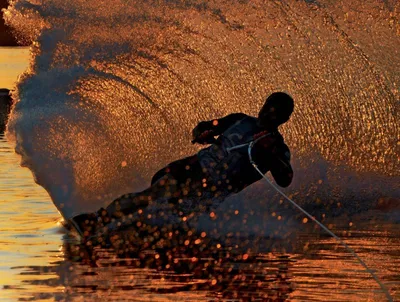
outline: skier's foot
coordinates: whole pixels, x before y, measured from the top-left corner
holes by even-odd
[[[86,214],[81,214],[70,219],[69,222],[83,239],[93,236],[98,228],[99,221],[97,213],[84,213]]]

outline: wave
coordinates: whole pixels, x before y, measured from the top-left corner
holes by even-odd
[[[104,206],[124,193],[137,191],[146,187],[152,174],[167,163],[198,151],[198,147],[190,145],[190,131],[199,121],[238,112],[256,115],[266,96],[275,90],[288,91],[295,99],[295,113],[281,131],[294,154],[295,182],[287,191],[298,197],[300,203],[314,205],[320,199],[324,205],[342,203],[353,211],[382,197],[399,197],[399,90],[397,85],[400,81],[398,1],[355,1],[345,4],[328,1],[204,1],[196,0],[132,1],[121,0],[107,1],[17,0],[6,10],[5,19],[21,39],[32,41],[30,67],[20,79],[13,94],[16,103],[12,111],[7,132],[22,160],[22,164],[32,170],[36,181],[48,191],[55,205],[65,218]],[[233,199],[244,205],[258,189],[258,184]],[[273,193],[266,193],[266,199],[273,199]],[[232,203],[228,200],[221,208]]]

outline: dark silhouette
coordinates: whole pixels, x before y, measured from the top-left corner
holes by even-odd
[[[11,29],[7,26],[6,26],[3,18],[3,14],[2,9],[6,9],[9,5],[7,0],[0,0],[0,9],[1,13],[0,26],[0,46],[20,46],[17,41],[15,37],[13,35]]]
[[[5,127],[7,123],[9,112],[10,114],[11,103],[12,105],[12,100],[10,95],[10,91],[7,89],[0,89],[0,133],[2,133],[5,131]]]
[[[150,187],[142,192],[127,194],[115,200],[105,209],[101,209],[95,213],[79,215],[70,221],[83,237],[95,234],[98,227],[132,214],[158,200],[165,199],[178,211],[192,212],[193,206],[201,206],[201,211],[207,211],[230,195],[237,193],[262,178],[260,174],[255,170],[249,159],[248,150],[250,143],[254,144],[252,150],[252,159],[256,162],[258,167],[265,175],[269,170],[279,186],[286,187],[292,182],[293,172],[290,162],[290,151],[278,130],[279,126],[289,120],[294,108],[293,100],[287,93],[277,92],[270,95],[256,117],[249,116],[243,113],[234,113],[219,119],[201,122],[192,130],[193,138],[192,142],[209,146],[201,150],[196,154],[171,163],[154,175]]]

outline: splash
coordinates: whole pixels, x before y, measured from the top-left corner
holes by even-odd
[[[17,101],[8,124],[8,135],[15,143],[17,153],[22,154],[22,164],[32,170],[36,181],[48,191],[58,209],[66,217],[98,209],[120,195],[145,188],[152,174],[168,162],[196,152],[199,148],[190,144],[190,131],[199,121],[238,112],[256,115],[268,93],[279,90],[287,91],[295,98],[296,106],[292,120],[281,129],[293,153],[296,178],[289,191],[304,201],[333,200],[343,202],[373,200],[382,196],[399,197],[399,110],[400,54],[399,2],[395,1],[353,1],[347,4],[324,1],[209,1],[191,0],[131,1],[125,0],[105,1],[17,0],[6,10],[5,19],[20,38],[31,41],[32,58],[29,70],[21,77],[13,96]],[[263,203],[246,190],[244,199],[258,207]],[[236,196],[226,203],[227,208],[242,198]],[[266,190],[264,186],[256,185],[253,190]]]

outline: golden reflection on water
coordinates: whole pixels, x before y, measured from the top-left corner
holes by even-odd
[[[78,301],[114,301],[118,300],[141,301],[367,301],[384,301],[384,296],[378,286],[354,258],[331,238],[317,235],[310,224],[304,224],[304,229],[292,238],[293,242],[280,242],[281,246],[262,253],[261,248],[277,240],[258,239],[244,249],[240,242],[227,245],[226,241],[210,242],[203,247],[187,248],[185,244],[174,246],[170,249],[151,249],[141,250],[134,246],[114,244],[115,249],[86,249],[70,237],[66,236],[58,223],[59,215],[45,191],[34,183],[29,171],[18,166],[18,158],[4,139],[0,138],[0,243],[0,279],[1,297],[7,301],[13,301],[27,299],[45,301],[59,300]],[[378,216],[385,213],[372,212],[354,217],[350,225],[335,219],[336,231],[376,272],[389,289],[395,300],[400,298],[400,257],[398,251],[400,244],[398,224],[379,220]]]
[[[0,140],[0,245],[0,295],[2,299],[13,301],[22,296],[20,292],[26,289],[25,281],[32,278],[23,273],[25,266],[50,266],[52,262],[60,260],[61,255],[59,251],[61,235],[58,231],[60,227],[56,224],[59,217],[58,213],[53,207],[50,199],[46,191],[34,183],[30,171],[19,167],[19,158],[1,135]],[[34,290],[42,293],[49,290],[45,288],[38,287]],[[33,278],[47,278],[50,276],[42,275]],[[6,291],[3,287],[10,289]]]
[[[27,69],[29,61],[29,47],[0,47],[0,88],[5,88],[12,89],[17,81],[19,75]]]

